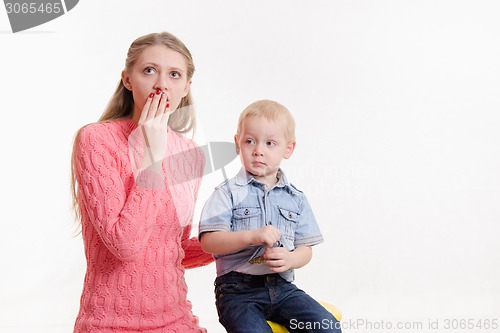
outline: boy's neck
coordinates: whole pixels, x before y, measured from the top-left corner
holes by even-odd
[[[273,187],[279,182],[281,174],[281,171],[279,170],[277,171],[271,175],[265,176],[257,176],[248,172],[259,182],[265,184],[268,189],[272,188]]]

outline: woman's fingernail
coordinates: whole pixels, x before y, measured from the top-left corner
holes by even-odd
[[[159,89],[158,90],[157,88],[156,93],[158,96],[161,92],[161,90]]]
[[[154,96],[154,94],[152,93],[150,93],[149,98],[153,98]]]
[[[166,105],[166,108],[170,108],[170,104],[168,102]]]

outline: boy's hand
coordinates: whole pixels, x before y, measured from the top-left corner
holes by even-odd
[[[266,245],[270,247],[274,244],[279,241],[280,237],[280,231],[274,227],[270,225],[267,226],[256,230],[251,230],[251,244],[256,245],[266,244]]]
[[[311,259],[312,255],[312,251],[311,246],[299,246],[292,251],[288,251],[285,247],[275,247],[266,249],[263,256],[266,260],[266,264],[270,267],[272,271],[278,273],[286,271],[290,269],[295,269],[300,268],[307,264]]]
[[[293,253],[289,251],[283,247],[274,247],[270,248],[266,248],[264,255],[264,259],[266,259],[266,265],[270,266],[272,271],[278,273],[286,271],[293,268]]]

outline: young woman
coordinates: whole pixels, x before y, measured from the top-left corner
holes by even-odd
[[[195,128],[195,117],[190,94],[190,86],[195,67],[190,52],[182,42],[171,34],[164,32],[141,36],[131,44],[119,84],[99,122],[85,126],[79,130],[75,138],[72,160],[73,190],[75,208],[81,221],[87,266],[79,312],[73,332],[206,332],[192,313],[184,277],[184,269],[205,265],[213,261],[213,257],[203,252],[197,239],[190,237],[192,217],[205,162],[203,154],[194,142],[183,135]]]

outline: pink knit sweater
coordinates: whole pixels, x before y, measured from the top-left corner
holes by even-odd
[[[163,188],[143,186],[134,177],[134,167],[130,161],[128,137],[137,126],[132,120],[116,120],[88,125],[81,130],[76,139],[74,153],[74,166],[78,184],[79,201],[82,217],[82,230],[87,266],[79,312],[73,332],[207,332],[198,326],[198,320],[192,313],[191,303],[187,299],[187,288],[184,278],[184,269],[205,265],[213,261],[212,257],[202,251],[197,238],[190,238],[191,224],[194,207],[204,167],[204,156],[194,142],[168,129],[168,150],[172,157],[163,162],[164,173],[170,170],[184,180],[170,186],[167,176]],[[150,175],[146,172],[141,175],[147,177],[157,175]]]

